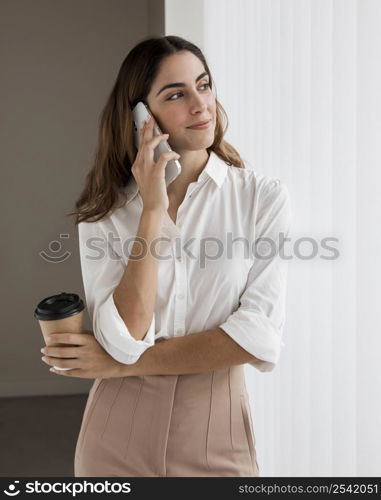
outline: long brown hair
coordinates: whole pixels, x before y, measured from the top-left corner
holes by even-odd
[[[134,143],[132,109],[140,101],[145,101],[154,80],[160,69],[160,65],[164,58],[180,51],[186,50],[194,54],[203,64],[209,76],[210,87],[212,88],[212,77],[206,60],[200,49],[192,43],[178,36],[166,36],[145,39],[138,44],[128,53],[121,66],[116,80],[100,117],[97,148],[92,168],[88,171],[83,190],[75,204],[76,210],[65,216],[76,216],[75,225],[84,221],[95,222],[101,219],[116,207],[121,207],[125,200],[121,204],[117,205],[123,190],[132,176],[131,169],[137,153],[137,149]],[[223,137],[228,127],[228,119],[225,111],[216,98],[216,125],[214,142],[207,150],[210,155],[210,150],[228,164],[240,168],[245,168],[245,164],[236,149],[225,141]]]

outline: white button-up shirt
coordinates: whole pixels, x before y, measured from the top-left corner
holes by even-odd
[[[161,338],[167,339],[212,329],[220,328],[244,349],[257,358],[250,363],[260,371],[269,371],[273,369],[280,355],[285,313],[287,262],[281,250],[290,231],[291,213],[289,193],[286,185],[278,179],[262,175],[249,168],[243,169],[228,165],[213,152],[196,182],[189,183],[185,197],[178,209],[176,225],[166,212],[158,241],[147,250],[159,259],[155,309],[149,329],[142,340],[137,340],[132,336],[118,312],[112,294],[122,278],[137,232],[143,206],[135,179],[131,178],[125,190],[125,203],[99,222],[82,222],[78,224],[81,266],[86,302],[95,337],[105,350],[117,361],[127,364],[135,363],[143,352]]]

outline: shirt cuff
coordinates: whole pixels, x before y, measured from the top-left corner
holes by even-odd
[[[248,362],[261,372],[267,372],[273,370],[280,357],[280,351],[284,344],[281,340],[281,336],[278,329],[268,317],[260,315],[251,311],[240,308],[234,313],[228,317],[227,321],[218,327],[223,330],[237,343],[244,349],[257,358]]]
[[[105,350],[117,361],[126,364],[132,364],[136,362],[146,349],[153,346],[155,342],[155,313],[148,330],[142,340],[136,340],[131,334],[119,313],[114,301],[112,292],[105,302],[99,306],[97,312],[94,316],[94,335]]]

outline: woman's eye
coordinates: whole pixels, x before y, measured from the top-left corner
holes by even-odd
[[[166,100],[176,100],[178,99],[173,99],[171,98],[177,95],[182,94],[182,92],[178,92],[174,94],[173,94],[168,98]],[[201,85],[201,87],[205,87],[205,85],[208,89],[210,86],[209,81],[208,83],[204,83],[206,84]]]

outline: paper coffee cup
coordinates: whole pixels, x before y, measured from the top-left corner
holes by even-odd
[[[44,299],[40,302],[34,312],[34,317],[38,319],[45,342],[47,345],[47,338],[50,333],[83,333],[83,316],[85,307],[83,302],[77,294],[62,292],[60,294],[51,296]],[[49,346],[64,346],[68,344],[54,343]],[[68,370],[71,368],[61,368],[54,366],[56,370]]]

